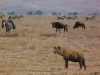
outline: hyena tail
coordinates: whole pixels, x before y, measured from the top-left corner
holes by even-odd
[[[85,59],[83,59],[82,65],[84,66],[84,70],[86,70]]]

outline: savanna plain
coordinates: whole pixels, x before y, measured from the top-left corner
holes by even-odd
[[[6,33],[5,27],[3,30],[0,26],[0,75],[100,75],[100,16],[96,16],[95,20],[85,20],[85,17],[87,16],[78,16],[78,19],[72,20],[66,20],[68,19],[61,20],[57,20],[57,16],[28,16],[24,15],[24,18],[18,19],[13,20],[16,26],[16,27],[15,31],[13,28],[9,33]],[[67,70],[65,67],[65,63],[63,57],[57,54],[55,54],[53,53],[55,45],[56,46],[60,46],[70,50],[75,50],[81,52],[85,57],[87,69],[86,71],[82,68],[79,72],[79,63],[71,62],[69,60],[69,67]],[[60,22],[68,25],[68,32],[64,32],[62,28],[61,30],[61,33],[57,32],[56,34],[56,29],[54,28],[52,28],[51,22]],[[79,21],[85,23],[86,29],[82,29],[80,26],[79,28],[73,30],[73,26],[74,26],[76,21]],[[7,20],[8,16],[7,14],[3,19]],[[0,19],[0,25],[2,21]]]

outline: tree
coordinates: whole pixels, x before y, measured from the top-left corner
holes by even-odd
[[[33,15],[33,11],[29,11],[28,13],[27,11],[27,15]]]
[[[57,15],[57,13],[56,12],[52,12],[52,15]]]
[[[78,13],[77,12],[73,12],[73,15],[78,15]]]
[[[37,10],[37,11],[33,13],[36,15],[42,15],[43,14],[41,10]]]
[[[15,15],[15,12],[13,10],[12,12],[8,12],[8,15]]]

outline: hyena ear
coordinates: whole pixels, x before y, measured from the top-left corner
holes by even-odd
[[[59,51],[60,50],[60,46],[58,46]]]

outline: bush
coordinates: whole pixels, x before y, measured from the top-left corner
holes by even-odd
[[[38,10],[33,14],[38,15],[42,15],[43,14],[41,10]]]

